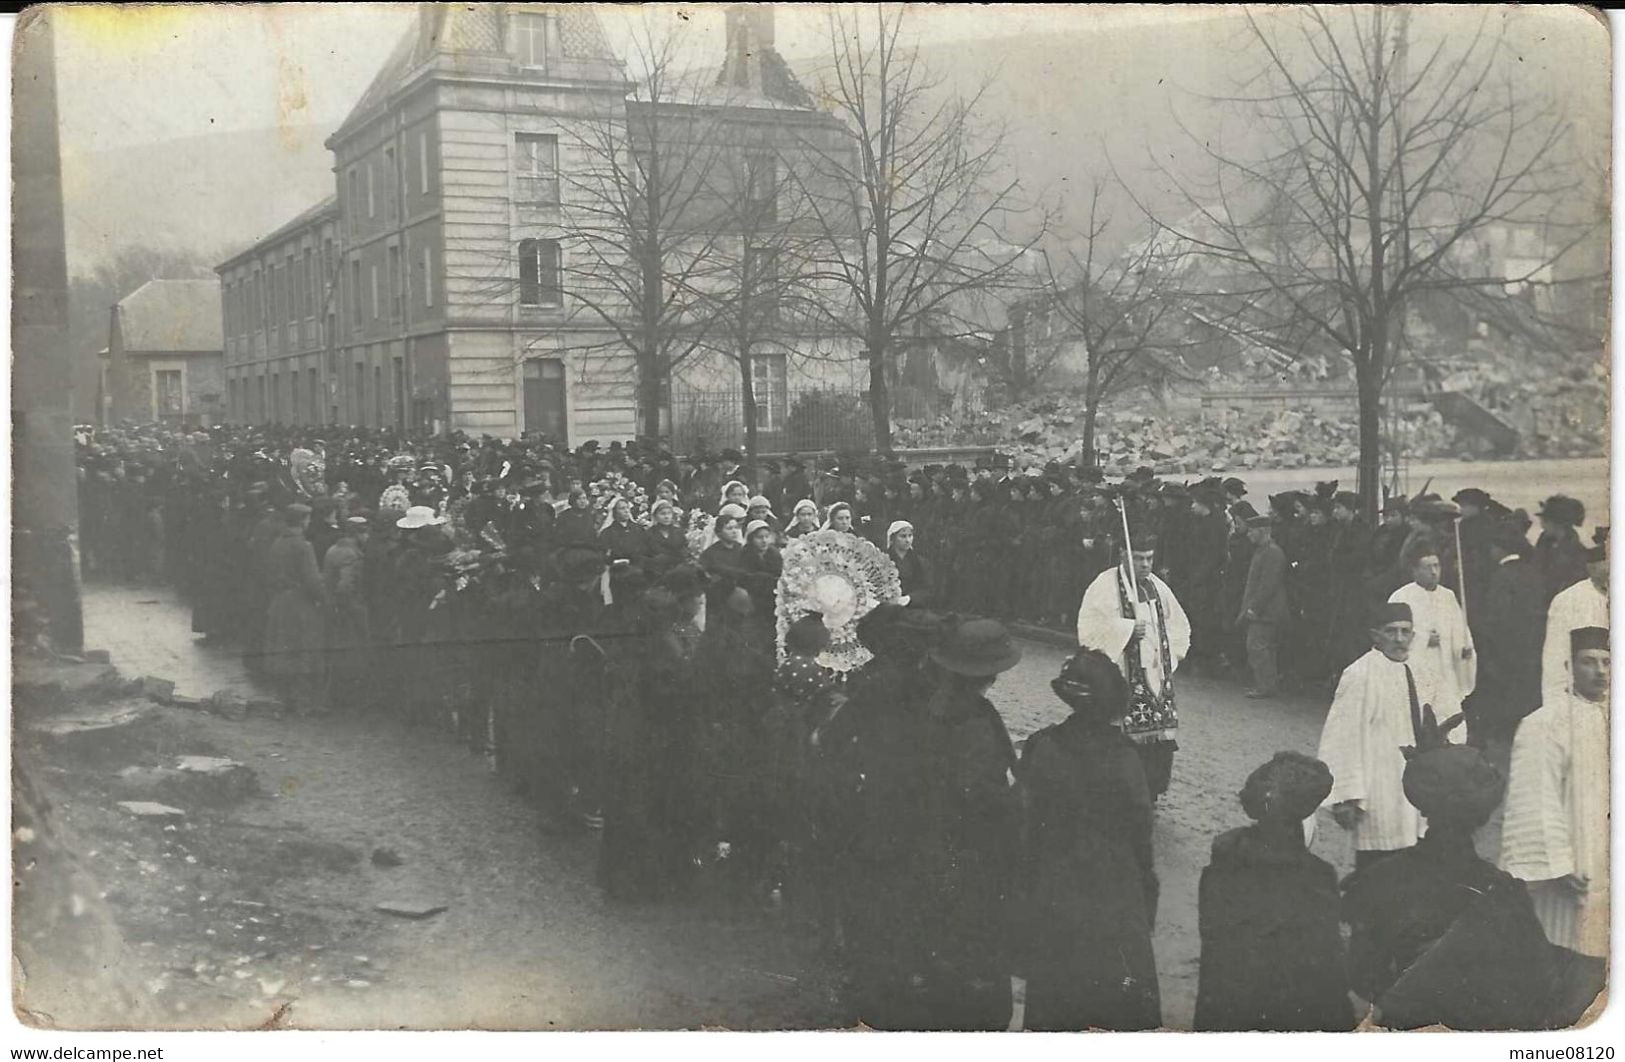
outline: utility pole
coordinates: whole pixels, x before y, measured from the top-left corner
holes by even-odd
[[[14,303],[12,324],[13,362],[13,615],[23,593],[30,595],[44,610],[51,645],[60,652],[78,653],[83,645],[83,633],[78,564],[78,495],[69,397],[72,377],[67,327],[67,279],[53,28],[50,7],[34,7],[18,17],[13,55]]]

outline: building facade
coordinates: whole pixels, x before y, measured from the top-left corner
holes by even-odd
[[[150,422],[189,428],[219,423],[228,417],[223,361],[219,286],[208,280],[160,279],[149,281],[111,307],[109,341],[105,353],[103,423]]]
[[[729,171],[734,157],[770,156],[775,173],[798,146],[834,144],[845,131],[814,105],[772,46],[772,12],[765,6],[728,12],[729,49],[720,73],[656,99],[638,94],[588,5],[422,4],[414,24],[348,117],[326,142],[334,161],[335,195],[220,266],[230,416],[234,421],[353,425],[513,437],[528,431],[566,441],[629,439],[637,433],[639,361],[629,340],[629,277],[638,275],[624,231],[636,208],[616,178],[652,152],[654,129],[671,144],[691,133],[717,155],[704,180]],[[674,391],[736,387],[742,365],[783,392],[800,376],[841,385],[860,378],[856,351],[787,322],[771,336],[755,335],[745,363],[723,342],[701,342],[663,376],[663,417],[670,422]],[[699,305],[728,258],[749,259],[748,234],[718,235],[722,216],[696,209],[682,222],[692,230],[673,257],[710,255],[709,275],[681,293]]]

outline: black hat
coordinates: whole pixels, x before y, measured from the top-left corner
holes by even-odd
[[[1555,495],[1545,500],[1536,514],[1536,518],[1549,519],[1558,523],[1573,527],[1577,527],[1585,521],[1585,507],[1579,500],[1563,495]]]
[[[1115,720],[1121,718],[1128,708],[1128,687],[1118,666],[1100,650],[1080,648],[1064,662],[1060,673],[1051,683],[1051,688],[1062,701],[1075,710],[1093,717]]]
[[[1236,502],[1230,506],[1230,512],[1236,520],[1247,521],[1257,516],[1256,509],[1248,501],[1242,500]]]
[[[679,598],[692,597],[702,592],[710,582],[709,572],[695,564],[682,564],[671,569],[662,577],[661,586]]]
[[[991,619],[970,619],[959,623],[946,638],[929,652],[931,660],[944,669],[957,674],[984,677],[997,675],[1019,663],[1023,654],[1003,624]]]
[[[743,455],[740,450],[733,448],[725,448],[721,454],[722,460],[736,462],[743,462]]]
[[[1571,654],[1589,650],[1609,650],[1609,629],[1604,627],[1589,626],[1576,628],[1570,630],[1570,648]]]
[[[1407,760],[1401,785],[1407,799],[1427,819],[1447,818],[1474,825],[1481,824],[1503,799],[1506,783],[1505,775],[1476,747],[1447,743],[1446,734],[1464,719],[1460,713],[1441,724],[1436,721],[1431,705],[1423,707],[1424,720],[1417,747],[1402,749]]]
[[[561,578],[568,582],[579,582],[603,572],[608,566],[608,557],[606,551],[595,547],[585,546],[566,546],[555,555],[554,565]]]
[[[888,601],[877,606],[858,621],[856,631],[859,641],[881,658],[888,658],[917,663],[956,622],[954,618],[928,610],[902,606]]]
[[[826,626],[821,613],[808,613],[789,624],[785,636],[785,645],[787,650],[801,656],[815,656],[831,645],[831,634]]]
[[[1378,602],[1373,604],[1369,610],[1369,625],[1373,630],[1397,622],[1413,622],[1414,618],[1410,605],[1403,602]]]
[[[1230,477],[1223,480],[1222,485],[1223,489],[1228,493],[1233,493],[1243,495],[1247,494],[1247,487],[1243,480],[1234,477]]]
[[[1488,493],[1478,488],[1466,488],[1459,491],[1451,499],[1459,505],[1472,505],[1484,510],[1489,504],[1491,499]]]
[[[1360,506],[1360,498],[1358,494],[1350,491],[1338,491],[1332,497],[1332,505],[1341,506],[1353,512],[1358,510]]]
[[[1248,529],[1269,528],[1273,526],[1274,521],[1273,517],[1266,515],[1257,515],[1246,519],[1246,525]]]
[[[1314,813],[1330,793],[1333,785],[1333,775],[1324,762],[1301,753],[1282,750],[1249,775],[1239,796],[1244,811],[1254,820],[1262,820],[1269,812],[1278,811],[1287,821],[1301,821]]]
[[[1594,529],[1593,534],[1593,546],[1585,550],[1585,559],[1587,563],[1600,563],[1608,561],[1609,526],[1601,526]]]

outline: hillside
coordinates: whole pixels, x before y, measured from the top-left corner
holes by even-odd
[[[129,247],[161,248],[184,254],[216,253],[220,248],[244,246],[332,192],[331,154],[321,145],[329,128],[305,125],[192,137],[67,156],[63,161],[69,274],[87,276]]]

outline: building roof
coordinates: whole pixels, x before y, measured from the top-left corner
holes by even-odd
[[[597,16],[588,4],[469,4],[419,3],[417,16],[346,118],[326,142],[331,146],[384,110],[391,95],[409,81],[424,65],[442,56],[503,56],[505,47],[502,18],[505,8],[520,13],[546,13],[557,17],[559,51],[566,60],[604,62],[619,70],[621,62],[610,47]]]
[[[249,257],[323,218],[339,216],[337,195],[326,198],[317,204],[305,210],[253,244],[216,267],[217,271],[226,269],[243,259]]]
[[[157,279],[148,282],[117,303],[119,325],[125,354],[153,352],[223,352],[223,335],[219,282],[214,280],[179,280]]]

